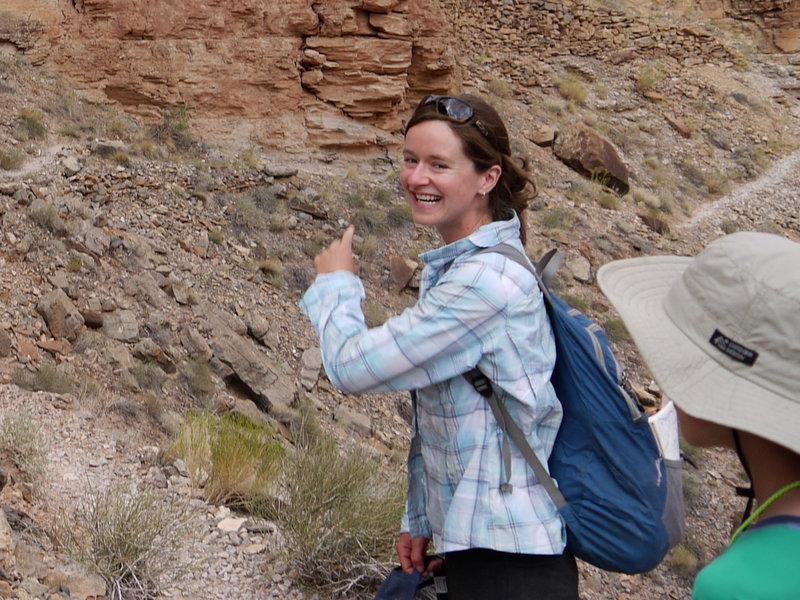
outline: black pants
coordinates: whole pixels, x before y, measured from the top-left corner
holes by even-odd
[[[471,549],[445,554],[445,569],[449,600],[578,600],[578,573],[575,558],[569,553],[558,555],[532,555],[508,553],[485,549]]]

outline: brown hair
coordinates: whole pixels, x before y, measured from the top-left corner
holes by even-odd
[[[512,158],[508,133],[503,120],[493,107],[478,97],[470,95],[454,96],[469,104],[473,110],[473,116],[464,123],[459,123],[438,112],[436,102],[420,102],[405,127],[405,132],[418,123],[429,120],[440,120],[446,122],[462,142],[464,153],[472,160],[476,172],[483,173],[494,165],[500,165],[502,172],[497,184],[489,194],[489,206],[493,220],[507,220],[509,208],[519,216],[521,224],[520,237],[524,245],[526,241],[526,228],[522,213],[527,209],[528,203],[537,193],[535,183],[527,171],[527,161],[523,158]]]

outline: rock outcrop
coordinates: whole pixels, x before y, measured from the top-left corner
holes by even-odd
[[[186,107],[196,125],[210,135],[224,139],[233,133],[269,148],[298,152],[314,148],[373,149],[398,143],[402,115],[428,92],[459,88],[463,82],[472,83],[478,73],[506,79],[523,87],[548,83],[547,59],[564,53],[613,60],[627,52],[699,62],[734,59],[736,52],[701,28],[661,23],[632,11],[592,5],[581,0],[506,2],[474,2],[470,0],[356,0],[260,2],[253,0],[221,0],[211,3],[153,0],[5,0],[0,18],[0,53],[25,55],[34,64],[52,64],[94,100],[115,102],[133,113],[157,116],[170,107]],[[703,0],[696,8],[707,17],[748,22],[761,31],[762,51],[797,52],[800,47],[800,1]],[[488,23],[498,33],[490,37],[474,34]]]

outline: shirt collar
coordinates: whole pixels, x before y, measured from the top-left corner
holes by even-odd
[[[432,268],[437,269],[449,264],[457,257],[463,254],[471,254],[479,248],[491,247],[505,242],[512,239],[519,239],[521,223],[515,211],[508,220],[494,221],[479,228],[468,236],[436,249],[421,254],[419,258]]]

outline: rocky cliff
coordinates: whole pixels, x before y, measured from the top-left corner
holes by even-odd
[[[0,16],[0,51],[25,55],[30,62],[51,65],[94,100],[113,102],[136,114],[158,115],[167,107],[186,106],[196,124],[223,139],[234,134],[265,146],[293,152],[326,147],[366,149],[395,144],[404,111],[428,92],[458,88],[480,69],[524,88],[547,83],[547,61],[554,56],[568,54],[597,56],[612,63],[631,53],[661,56],[696,64],[716,60],[735,60],[739,52],[705,30],[684,25],[692,22],[692,12],[756,29],[761,51],[796,52],[800,47],[800,1],[766,1],[706,0],[681,7],[672,16],[618,3],[611,8],[584,0],[493,2],[462,0],[286,0],[280,3],[251,0],[213,0],[205,2],[141,0],[6,0]]]

